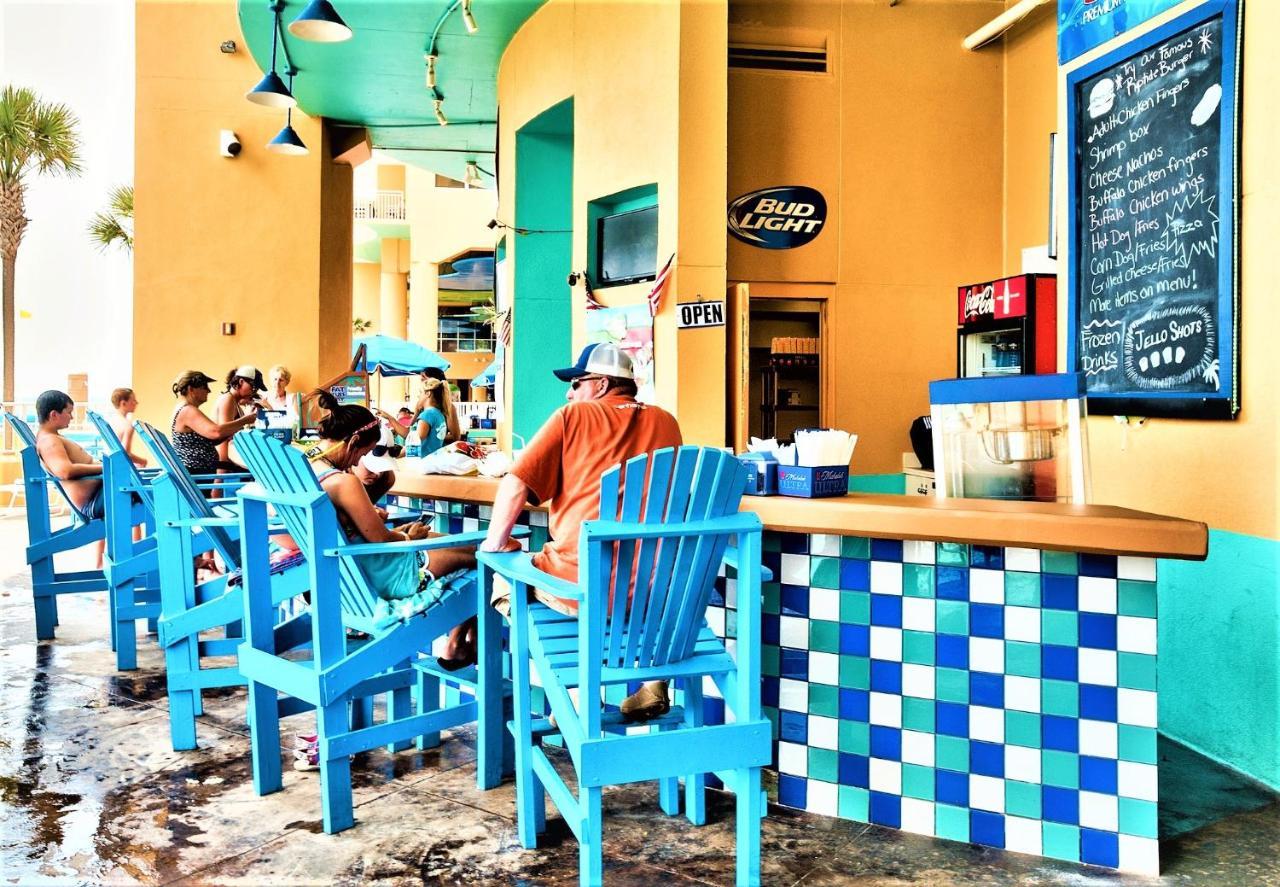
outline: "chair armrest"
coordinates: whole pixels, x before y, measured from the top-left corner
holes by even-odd
[[[680,536],[686,537],[714,535],[755,530],[761,527],[760,518],[754,514],[745,512],[737,514],[695,521],[646,524],[629,522],[594,520],[584,522],[583,531],[594,542],[609,542],[621,540],[639,540]]]
[[[478,545],[487,537],[487,531],[474,531],[470,532],[416,540],[385,543],[365,543],[325,549],[322,553],[327,557],[355,557],[411,551],[423,551],[460,546]],[[523,537],[529,534],[528,528],[518,527],[512,531],[512,537]]]
[[[166,527],[239,527],[239,518],[223,517],[207,517],[205,518],[193,518],[174,520],[168,520],[164,522]]]
[[[496,573],[511,581],[520,582],[542,589],[558,597],[580,600],[583,595],[577,584],[569,582],[539,569],[532,564],[531,555],[522,551],[511,552],[478,552],[477,560]]]
[[[723,556],[722,561],[724,564],[735,569],[736,572],[739,568],[739,553],[737,548],[733,547],[727,547]],[[770,582],[774,578],[772,570],[762,564],[760,566],[761,582]]]

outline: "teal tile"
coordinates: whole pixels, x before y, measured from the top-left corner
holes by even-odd
[[[808,691],[809,714],[833,718],[839,718],[839,688],[824,684],[810,683]]]
[[[932,665],[935,660],[935,654],[936,636],[930,632],[907,630],[903,632],[903,661],[908,663]]]
[[[1118,653],[1118,683],[1120,687],[1135,689],[1155,691],[1157,687],[1157,657],[1152,655],[1133,653]]]
[[[938,768],[951,770],[959,772],[969,772],[970,762],[969,740],[961,738],[943,735],[938,735],[935,739],[935,763]]]
[[[780,672],[780,648],[773,645],[766,645],[762,647],[761,656],[761,669],[763,674],[770,676],[777,677]]]
[[[935,691],[937,700],[951,702],[967,704],[969,700],[969,671],[942,667],[935,669]]]
[[[1152,802],[1122,797],[1119,800],[1119,830],[1121,834],[1152,838],[1158,837],[1157,805]]]
[[[773,741],[778,742],[780,735],[779,725],[780,719],[779,709],[768,706],[762,706],[762,711],[764,715],[771,723],[771,736]],[[535,705],[534,711],[545,710],[542,706]]]
[[[781,534],[774,532],[766,532],[763,534],[762,547],[762,551],[775,552],[780,552],[782,548],[781,538]]]
[[[1038,749],[1041,745],[1040,718],[1037,714],[1015,711],[1005,711],[1005,740],[1007,744]]]
[[[1157,613],[1156,583],[1132,580],[1119,580],[1117,584],[1118,594],[1118,610],[1120,615],[1137,616],[1155,618]]]
[[[1005,572],[1005,592],[1006,604],[1012,606],[1024,606],[1037,607],[1041,606],[1041,584],[1039,574],[1013,571]]]
[[[1005,783],[1005,812],[1010,815],[1020,816],[1033,819],[1041,819],[1041,802],[1042,796],[1041,785],[1010,780]]]
[[[1042,710],[1044,714],[1075,718],[1079,716],[1078,704],[1079,694],[1079,685],[1074,682],[1046,679],[1041,681],[1041,698]]]
[[[1068,788],[1079,788],[1079,756],[1073,753],[1054,750],[1042,750],[1042,782],[1046,785]]]
[[[935,569],[933,565],[903,564],[903,596],[930,598],[935,597]]]
[[[904,697],[902,702],[903,710],[903,728],[926,733],[933,733],[935,729],[935,708],[934,701],[912,697]]]
[[[737,622],[738,618],[738,610],[734,609],[727,609],[725,617],[725,638],[738,638]]]
[[[1045,821],[1043,825],[1043,835],[1042,850],[1044,856],[1075,862],[1080,862],[1080,827]]]
[[[866,657],[841,654],[839,664],[839,679],[841,687],[856,689],[869,689],[869,670],[870,660]]]
[[[1148,727],[1140,727],[1121,724],[1118,728],[1118,756],[1120,760],[1132,762],[1155,764],[1157,760],[1157,749],[1156,730]]]
[[[840,559],[836,557],[826,557],[812,556],[810,560],[810,581],[812,586],[830,589],[838,589],[840,576]]]
[[[964,842],[969,842],[969,809],[942,804],[936,804],[935,809],[935,830],[938,837]]]
[[[809,778],[831,783],[838,783],[838,754],[834,750],[811,747],[808,750],[808,768],[807,773]]]
[[[968,602],[949,600],[938,600],[936,604],[936,629],[938,633],[965,635],[969,635]]]
[[[909,764],[902,764],[902,794],[907,797],[928,800],[934,800],[935,774],[935,768]]]
[[[1041,629],[1042,643],[1073,647],[1078,646],[1078,613],[1073,611],[1046,609],[1041,611]]]
[[[1005,641],[1005,669],[1007,674],[1028,677],[1039,677],[1041,672],[1041,647],[1037,644],[1013,641]]]
[[[936,561],[939,565],[960,566],[969,566],[969,546],[966,544],[950,542],[939,542],[936,546]]]
[[[841,720],[838,729],[838,745],[840,752],[848,754],[869,755],[869,724],[858,721]]]
[[[840,553],[841,557],[865,560],[870,559],[870,539],[863,537],[845,536],[841,538]]]
[[[809,650],[818,652],[839,653],[839,623],[823,620],[809,620]]]
[[[546,527],[532,527],[529,539],[529,551],[537,551],[546,545],[549,540],[549,533]]]
[[[869,791],[865,789],[841,785],[838,791],[838,814],[840,818],[862,822],[869,822]]]
[[[842,623],[849,624],[870,625],[870,592],[843,590],[840,593],[840,615]]]
[[[780,614],[780,585],[776,583],[764,583],[762,586],[762,612],[767,614],[776,615]]]
[[[1067,574],[1078,574],[1078,557],[1076,553],[1070,552],[1049,551],[1042,551],[1042,572],[1046,573]]]

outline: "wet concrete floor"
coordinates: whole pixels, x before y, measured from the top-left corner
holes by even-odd
[[[0,597],[0,884],[243,884],[247,885],[464,884],[560,885],[577,883],[577,843],[552,809],[541,847],[524,851],[515,837],[513,785],[482,793],[475,788],[474,731],[455,731],[435,751],[361,754],[354,764],[357,827],[336,836],[322,834],[317,776],[286,769],[284,791],[262,798],[252,792],[242,689],[209,693],[196,751],[175,753],[170,748],[161,656],[150,638],[141,642],[138,671],[116,674],[107,638],[104,595],[62,598],[57,641],[35,643],[28,578],[21,561],[26,529],[20,519],[0,518]],[[1161,785],[1164,878],[1151,880],[774,808],[763,824],[764,883],[780,885],[1091,885],[1095,884],[1280,885],[1280,804],[1270,795],[1170,743]],[[712,791],[706,827],[660,814],[653,785],[608,790],[605,796],[605,883],[615,885],[733,883],[733,809],[731,799]]]

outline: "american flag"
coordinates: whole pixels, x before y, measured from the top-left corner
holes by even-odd
[[[595,298],[588,274],[585,271],[581,273],[584,289],[586,306],[587,310],[597,310],[606,307]]]
[[[504,311],[501,314],[498,326],[498,337],[499,341],[503,347],[510,347],[512,343],[512,309],[509,308]]]
[[[647,298],[651,316],[655,316],[659,308],[664,290],[674,264],[675,253],[673,253],[657,276]]]

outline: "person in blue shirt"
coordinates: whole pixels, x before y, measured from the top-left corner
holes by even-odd
[[[444,387],[447,383],[434,379],[424,380],[425,393],[418,404],[418,410],[412,427],[409,431],[407,442],[410,456],[427,456],[439,449],[444,445],[448,430]]]

